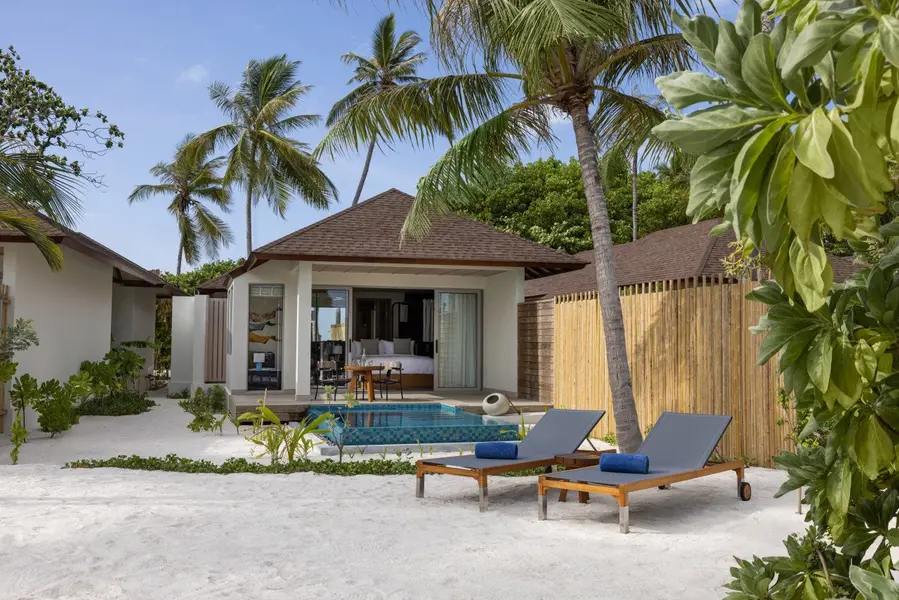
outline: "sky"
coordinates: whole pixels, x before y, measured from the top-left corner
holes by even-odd
[[[379,19],[392,10],[396,13],[398,30],[414,29],[423,39],[422,49],[430,54],[427,17],[409,1],[402,5],[384,0],[348,0],[344,9],[327,0],[267,0],[260,2],[225,0],[123,2],[31,0],[5,4],[0,34],[3,46],[14,45],[22,58],[21,65],[57,91],[67,103],[102,111],[125,132],[125,145],[87,163],[86,170],[104,174],[104,188],[86,187],[83,194],[84,212],[77,229],[146,268],[175,272],[178,243],[177,229],[166,209],[169,200],[161,197],[130,206],[126,200],[136,184],[155,183],[148,171],[157,161],[170,160],[176,145],[188,132],[200,133],[226,121],[209,99],[207,87],[213,80],[236,84],[248,60],[282,54],[302,62],[298,78],[314,87],[297,111],[325,116],[333,103],[347,93],[351,69],[339,59],[348,50],[369,57],[371,32]],[[312,209],[296,198],[283,221],[261,203],[254,213],[253,240],[255,248],[349,206],[362,169],[363,153],[322,163],[323,170],[338,187],[339,201],[326,211]],[[423,148],[400,144],[383,154],[376,151],[362,197],[367,198],[392,187],[414,194],[416,183],[446,148]],[[220,258],[243,257],[245,228],[238,193],[233,213],[223,216],[232,227],[236,243],[222,252]],[[559,142],[554,154],[565,160],[574,153],[574,141],[569,122],[560,119],[554,126]],[[295,137],[315,147],[326,130],[323,126],[301,130]],[[426,77],[440,73],[432,57],[420,71]],[[529,158],[552,153],[546,149]]]

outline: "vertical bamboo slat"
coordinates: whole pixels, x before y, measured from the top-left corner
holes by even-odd
[[[784,449],[791,449],[784,412],[777,403],[779,381],[774,363],[756,367],[760,339],[748,330],[764,314],[765,306],[745,300],[745,296],[756,284],[751,281],[729,283],[718,277],[638,284],[620,289],[626,344],[639,420],[644,430],[664,411],[671,411],[733,415],[734,421],[718,450],[728,458],[745,458],[757,464],[771,466],[771,457]],[[599,302],[594,292],[561,296],[555,298],[553,344],[554,367],[553,398],[555,407],[607,410],[607,415],[593,434],[600,437],[615,430]]]

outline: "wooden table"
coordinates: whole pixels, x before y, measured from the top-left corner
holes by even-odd
[[[350,374],[349,389],[349,393],[355,393],[357,385],[357,381],[359,377],[365,377],[366,383],[366,389],[369,402],[373,401],[375,392],[373,374],[376,371],[380,371],[383,367],[379,365],[373,366],[348,365],[343,368]]]
[[[560,455],[555,456],[556,464],[567,468],[583,468],[599,465],[601,455],[607,453],[616,453],[616,449],[610,449],[591,451],[581,451],[570,454]],[[579,491],[578,498],[580,503],[588,503],[589,499],[589,492]],[[563,488],[560,492],[559,501],[564,503],[567,499],[567,490]]]

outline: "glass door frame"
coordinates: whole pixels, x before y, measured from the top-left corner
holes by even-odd
[[[443,391],[475,392],[483,390],[483,299],[483,290],[478,289],[436,288],[434,294],[434,391]],[[476,346],[477,350],[476,363],[476,386],[468,388],[448,387],[440,386],[439,360],[440,344],[439,334],[440,330],[440,297],[441,293],[472,294],[476,296],[477,321],[477,337]]]
[[[345,365],[351,364],[349,355],[352,347],[353,295],[353,290],[352,286],[340,285],[317,285],[312,285],[312,291],[341,291],[346,292],[347,296],[346,318],[345,325],[345,335],[343,355],[343,360]],[[313,321],[311,321],[310,331],[314,334],[315,328],[319,325]],[[310,377],[316,365],[312,362],[310,365]],[[310,321],[312,318],[312,313],[314,306],[310,305]],[[311,350],[312,339],[309,340]]]

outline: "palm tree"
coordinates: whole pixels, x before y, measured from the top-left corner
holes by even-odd
[[[252,209],[263,198],[275,213],[283,218],[291,200],[291,194],[296,194],[311,206],[324,209],[338,196],[334,185],[321,170],[317,161],[308,151],[308,145],[288,136],[296,130],[320,123],[319,115],[290,115],[299,101],[312,89],[295,78],[300,61],[288,61],[286,54],[262,60],[251,60],[247,65],[236,91],[222,81],[211,84],[209,88],[210,97],[230,121],[201,135],[191,146],[191,151],[225,144],[229,145],[224,176],[224,185],[240,184],[245,189],[246,251],[248,256],[252,251]]]
[[[77,177],[70,169],[42,155],[39,150],[20,140],[0,136],[0,193],[13,209],[0,212],[0,227],[16,230],[34,244],[52,270],[57,271],[63,267],[63,256],[60,248],[41,231],[39,224],[29,213],[42,213],[54,222],[64,226],[73,227],[81,206],[78,196],[79,188]]]
[[[417,33],[411,30],[403,32],[397,39],[395,28],[395,16],[391,13],[379,21],[372,36],[371,48],[372,56],[367,59],[351,52],[340,57],[346,64],[355,65],[355,74],[347,84],[360,84],[333,106],[325,122],[331,129],[316,149],[316,156],[328,152],[332,158],[340,151],[348,148],[341,137],[347,130],[347,124],[343,122],[354,114],[348,110],[362,99],[382,93],[394,87],[422,81],[416,74],[417,66],[425,60],[425,54],[414,50],[421,40]],[[360,198],[379,136],[371,135],[362,174],[352,204],[356,205]]]
[[[425,236],[432,217],[450,213],[474,199],[471,189],[539,145],[553,146],[555,141],[549,117],[553,109],[571,117],[591,223],[598,288],[618,440],[626,453],[635,450],[642,440],[634,402],[626,350],[622,315],[612,254],[612,239],[604,192],[600,183],[594,125],[598,115],[590,115],[591,104],[620,116],[611,121],[618,127],[642,131],[655,109],[643,99],[622,91],[626,84],[688,67],[689,48],[680,35],[670,33],[670,3],[664,0],[507,0],[499,3],[492,0],[424,0],[432,14],[432,44],[443,63],[456,74],[408,85],[377,98],[364,98],[352,110],[369,116],[354,128],[359,140],[365,131],[378,131],[375,125],[391,124],[394,137],[428,143],[441,133],[440,126],[464,133],[419,183],[417,196],[404,227],[404,235]],[[473,74],[464,70],[474,54],[480,56],[484,67]],[[602,132],[620,140],[625,130]],[[509,100],[513,88],[518,98]]]
[[[177,259],[176,274],[181,274],[182,258],[190,265],[200,262],[203,252],[211,259],[216,258],[221,247],[230,245],[235,239],[227,223],[207,209],[203,202],[207,201],[226,213],[230,211],[231,200],[229,191],[223,184],[223,177],[217,173],[224,165],[224,157],[209,158],[209,148],[194,153],[186,150],[197,137],[189,133],[178,145],[171,163],[159,162],[149,172],[162,183],[138,185],[128,198],[129,203],[146,200],[158,195],[172,198],[167,210],[176,218],[180,236]]]

